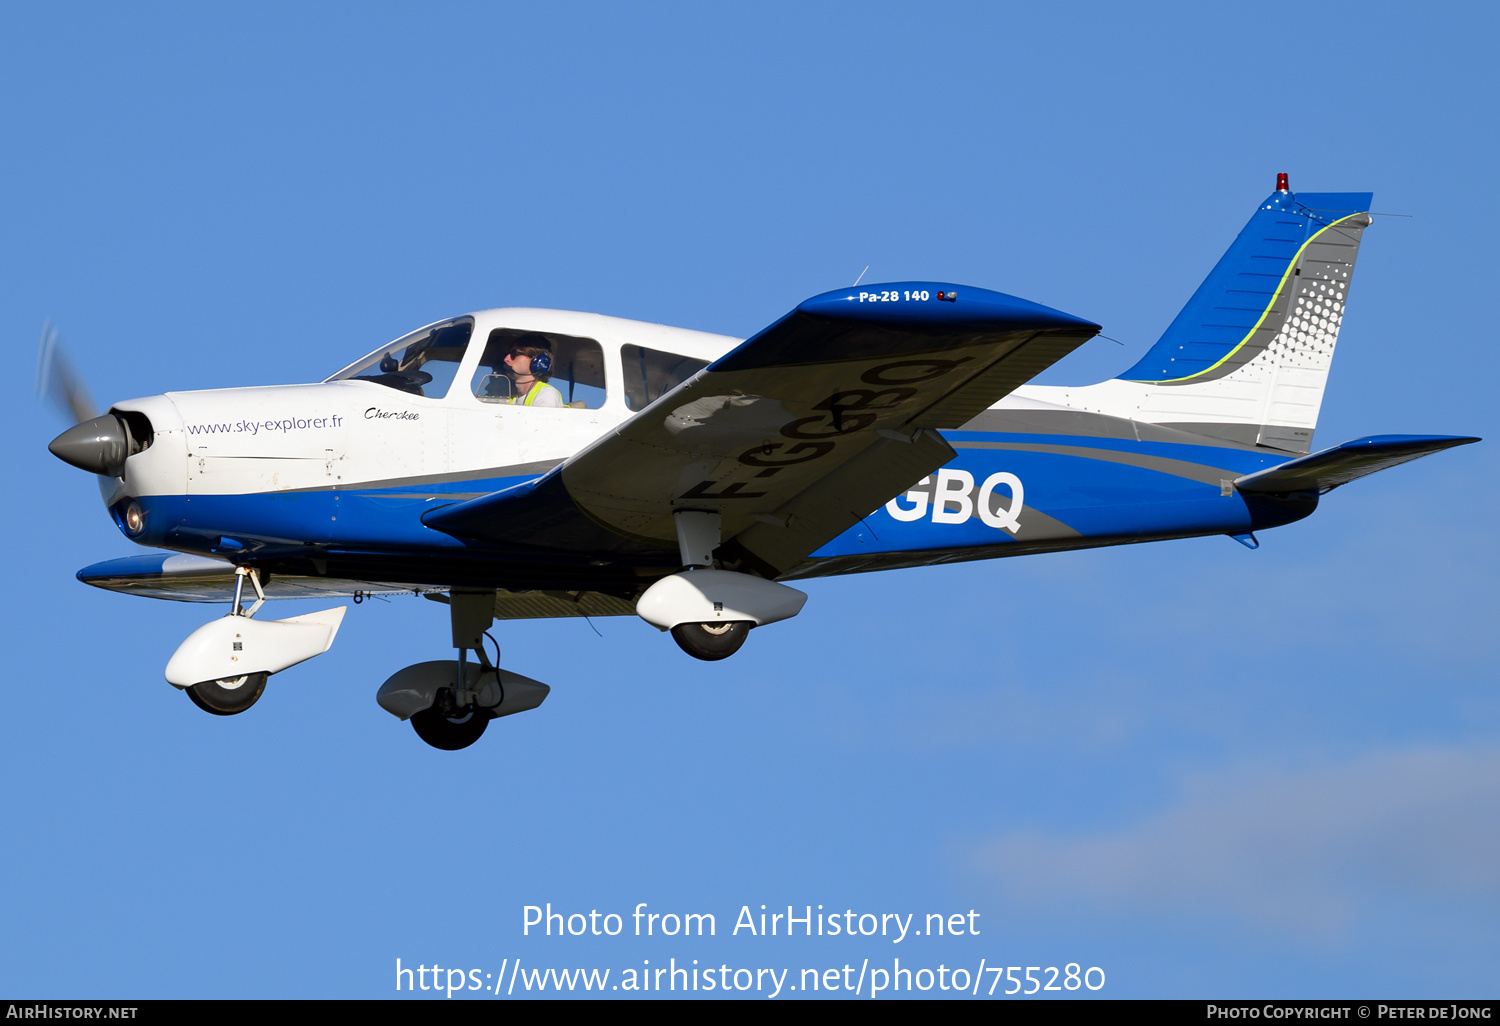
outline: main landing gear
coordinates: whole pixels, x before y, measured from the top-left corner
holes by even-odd
[[[721,543],[721,514],[715,511],[682,509],[673,513],[683,570],[657,580],[637,601],[636,613],[659,630],[670,631],[678,646],[689,655],[704,661],[723,660],[740,650],[752,628],[795,616],[806,602],[806,594],[770,580],[713,567],[714,553]]]
[[[671,635],[682,650],[693,657],[707,661],[721,660],[735,654],[744,643],[753,624],[746,621],[733,621],[724,623],[705,622],[681,623],[671,628]]]
[[[264,692],[269,673],[255,672],[214,680],[201,681],[183,689],[190,701],[199,708],[213,715],[222,716],[236,715],[247,710],[256,703]],[[240,566],[236,571],[236,583],[231,612],[231,616],[251,618],[266,600],[257,572]],[[247,611],[243,607],[244,585],[248,576],[256,593],[256,601]],[[236,651],[243,651],[243,641],[231,643]]]
[[[345,612],[344,606],[278,621],[259,621],[252,618],[266,600],[256,569],[240,567],[236,570],[235,594],[230,614],[199,628],[181,644],[166,666],[166,681],[186,692],[190,701],[208,713],[219,716],[239,715],[255,704],[263,693],[269,676],[329,649]],[[256,600],[247,610],[243,603],[246,578],[255,590]]]
[[[235,715],[249,709],[262,696],[269,674],[260,672],[212,681],[205,681],[182,689],[194,705],[208,713],[221,716]]]

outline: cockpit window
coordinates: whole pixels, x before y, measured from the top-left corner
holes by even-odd
[[[419,396],[438,399],[446,396],[458,370],[473,330],[473,318],[465,317],[424,328],[387,345],[331,377],[327,381],[348,380],[369,381]]]
[[[634,412],[642,409],[708,364],[708,361],[643,347],[627,344],[621,350],[627,405]]]
[[[490,332],[485,348],[471,382],[472,392],[481,402],[525,405],[525,396],[516,394],[513,376],[507,369],[505,358],[517,349],[544,350],[550,354],[551,368],[545,382],[560,392],[562,406],[578,409],[599,409],[606,399],[603,351],[599,343],[592,339],[559,334],[499,328]]]

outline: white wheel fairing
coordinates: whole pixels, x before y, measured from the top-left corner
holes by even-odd
[[[709,624],[741,621],[760,626],[798,615],[808,596],[793,588],[747,574],[711,569],[700,569],[666,576],[653,584],[637,602],[637,614],[663,631],[685,623]]]
[[[246,616],[226,616],[202,626],[187,638],[170,659],[165,674],[167,681],[177,687],[185,687],[208,681],[232,680],[247,674],[278,672],[325,652],[331,646],[347,608],[341,606],[311,614],[274,621],[256,620]]]

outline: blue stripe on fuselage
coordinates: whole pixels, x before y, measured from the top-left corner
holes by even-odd
[[[919,520],[898,521],[883,507],[814,553],[812,560],[850,555],[997,546],[1016,541],[1076,546],[1081,538],[1114,539],[1182,534],[1237,533],[1264,526],[1236,492],[1225,496],[1220,482],[1285,462],[1285,457],[1227,447],[1074,435],[956,431],[944,433],[959,455],[942,470],[967,472],[974,482],[968,491],[969,515],[960,523],[935,522],[932,502]],[[527,475],[398,486],[225,495],[149,496],[138,499],[146,514],[147,532],[138,542],[187,551],[217,552],[220,537],[237,539],[263,556],[315,547],[419,555],[487,548],[424,526],[420,515],[446,504],[533,480]],[[981,485],[995,474],[1012,474],[1022,483],[1024,502],[1015,532],[985,523],[973,506]],[[994,489],[990,508],[1003,514],[1013,502],[1011,488],[1003,484]],[[961,499],[946,507],[956,515],[964,510]]]
[[[966,496],[944,507],[952,517],[970,513],[961,523],[944,523],[935,518],[935,494],[922,518],[903,522],[882,508],[811,555],[814,560],[854,555],[988,547],[1021,541],[1072,547],[1081,539],[1123,539],[1181,534],[1239,533],[1271,524],[1257,518],[1238,493],[1224,495],[1223,481],[1285,462],[1288,457],[1226,447],[1071,435],[1048,435],[990,432],[944,432],[958,454],[942,471],[965,471],[974,482]],[[1000,473],[1014,475],[1022,484],[1024,507],[1016,513],[1017,530],[986,524],[974,507],[985,479]],[[1009,485],[996,486],[990,508],[1004,514],[1014,502]],[[897,508],[912,511],[919,503],[901,499]],[[938,473],[920,491],[935,493]],[[1091,450],[1119,454],[1113,459],[1089,454]]]
[[[420,554],[425,551],[440,552],[471,547],[469,543],[424,526],[419,517],[428,510],[480,494],[497,491],[531,479],[533,474],[402,486],[221,495],[149,496],[137,500],[146,512],[147,534],[138,540],[147,544],[194,551],[213,552],[221,535],[252,543],[261,551],[290,551],[315,546]]]

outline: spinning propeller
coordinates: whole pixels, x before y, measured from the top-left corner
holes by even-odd
[[[49,443],[49,451],[68,464],[93,473],[109,477],[122,476],[126,458],[145,447],[134,437],[126,419],[111,413],[100,414],[82,379],[67,356],[56,328],[49,322],[43,325],[38,354],[36,387],[38,394],[50,399],[76,422],[74,426],[63,432]]]

